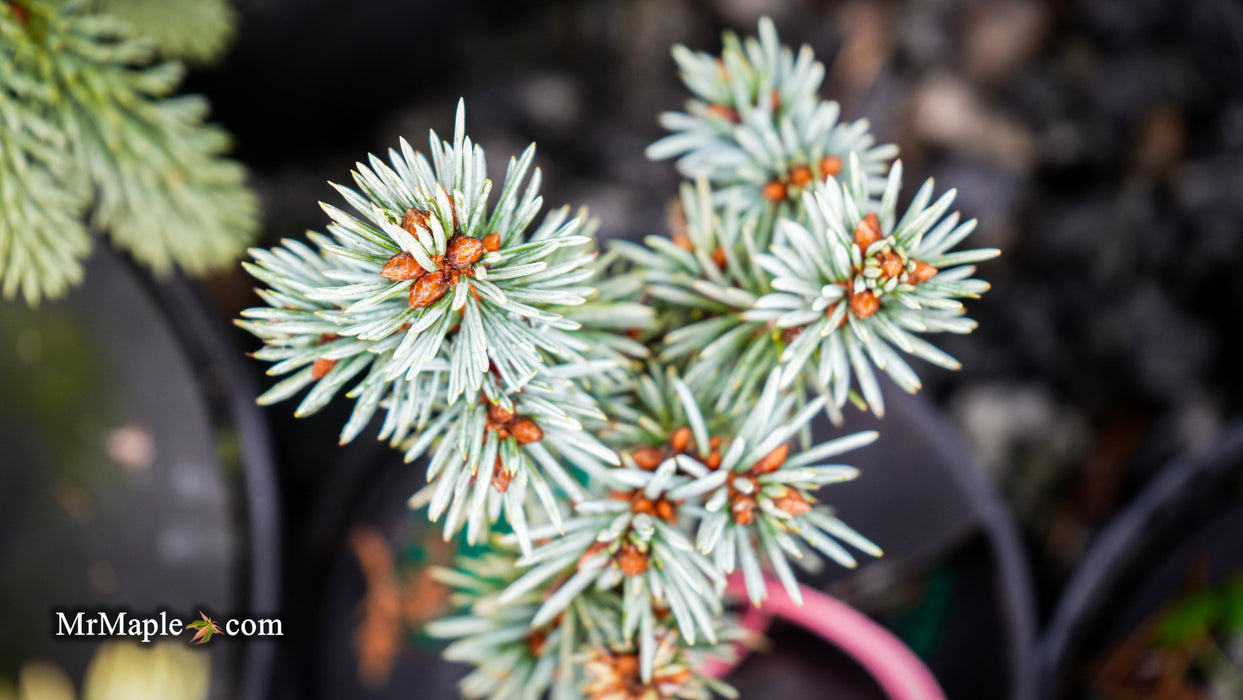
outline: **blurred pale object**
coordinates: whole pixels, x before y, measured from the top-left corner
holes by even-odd
[[[208,654],[186,649],[182,643],[170,642],[146,647],[128,643],[111,643],[102,645],[96,652],[86,672],[81,700],[201,700],[207,696],[210,666]],[[22,665],[17,690],[0,682],[0,700],[75,700],[77,696],[70,679],[61,669],[45,661],[30,661]]]
[[[74,700],[76,695],[71,681],[61,669],[46,661],[36,661],[24,663],[19,674],[20,686],[16,697],[20,700]]]

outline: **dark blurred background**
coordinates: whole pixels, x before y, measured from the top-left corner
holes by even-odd
[[[1243,5],[1234,0],[935,0],[872,2],[745,0],[626,0],[490,3],[477,0],[252,0],[242,3],[238,39],[221,65],[192,72],[186,88],[209,96],[214,118],[236,135],[236,156],[250,167],[264,205],[264,246],[326,225],[316,202],[338,200],[325,181],[349,182],[349,169],[367,153],[382,154],[403,135],[421,149],[431,128],[448,134],[457,98],[466,99],[468,132],[487,149],[495,173],[530,141],[538,142],[546,205],[589,205],[605,236],[634,238],[666,231],[664,208],[680,181],[671,163],[645,161],[643,148],[661,135],[655,116],[686,99],[668,51],[674,42],[717,53],[722,29],[753,34],[758,16],[770,15],[788,45],[809,44],[829,69],[823,95],[841,101],[846,119],[867,117],[879,140],[897,142],[907,170],[906,199],[924,177],[958,189],[958,210],[981,221],[973,243],[1002,248],[1004,256],[980,267],[993,290],[967,307],[981,327],[971,336],[936,339],[964,363],[961,373],[924,370],[925,393],[952,418],[1017,519],[1036,584],[1039,614],[1045,618],[1093,537],[1171,458],[1211,443],[1241,408],[1243,379],[1237,357],[1243,292]],[[297,421],[287,405],[265,411],[277,437],[285,530],[313,543],[366,480],[354,477],[382,461],[379,444],[337,451],[334,438],[346,405]],[[241,272],[212,279],[206,287],[224,319],[257,302]],[[290,600],[297,598],[301,550],[286,553]],[[239,333],[239,348],[256,344]]]

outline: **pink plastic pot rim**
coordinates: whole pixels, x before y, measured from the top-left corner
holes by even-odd
[[[799,606],[791,599],[780,581],[767,577],[768,597],[761,607],[751,607],[743,614],[742,627],[761,634],[770,627],[773,617],[780,617],[804,628],[839,648],[865,669],[892,700],[945,700],[945,696],[931,671],[905,644],[883,627],[853,608],[818,590],[799,586],[805,604]],[[717,678],[723,678],[740,663],[750,650],[740,644],[737,649],[737,660],[733,662],[715,661],[705,669],[705,674]],[[728,580],[727,592],[744,600],[748,599],[744,581],[736,574]]]

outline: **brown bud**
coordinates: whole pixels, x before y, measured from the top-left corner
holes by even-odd
[[[655,470],[664,460],[661,450],[653,447],[646,447],[635,450],[632,454],[632,457],[636,464],[642,469],[649,471]]]
[[[514,419],[514,413],[498,404],[491,404],[488,409],[488,418],[492,421],[499,424],[505,424]]]
[[[320,357],[313,361],[312,368],[312,377],[315,381],[321,379],[333,369],[339,360]]]
[[[621,653],[616,656],[614,662],[615,667],[619,676],[624,679],[623,683],[630,683],[639,678],[640,671],[638,658],[635,654]]]
[[[714,263],[717,267],[722,269],[726,267],[728,261],[724,250],[721,246],[717,246],[713,251],[711,256]]]
[[[336,340],[339,339],[340,336],[334,333],[324,333],[320,335],[317,345],[323,345]]]
[[[456,270],[467,268],[475,264],[482,256],[484,252],[484,244],[481,240],[468,236],[457,235],[453,237],[448,244],[444,259],[446,265]]]
[[[408,232],[417,235],[418,230],[429,230],[427,219],[429,215],[428,211],[411,208],[406,211],[401,224],[401,227]]]
[[[796,326],[792,327],[783,328],[780,335],[782,342],[788,344],[794,341],[801,334],[804,329],[800,326]]]
[[[546,645],[546,634],[541,630],[536,630],[529,634],[525,640],[529,651],[532,656],[538,658],[543,657]]]
[[[860,222],[855,231],[854,236],[854,241],[859,247],[862,252],[866,252],[869,246],[881,239],[881,228],[879,220],[875,212],[868,212]]]
[[[501,237],[499,233],[495,232],[484,237],[483,242],[483,247],[485,252],[495,252],[499,250],[501,246]]]
[[[530,444],[540,441],[543,437],[543,432],[535,422],[529,418],[525,417],[519,417],[512,420],[508,425],[508,429],[512,433],[519,444]]]
[[[722,440],[721,436],[717,435],[718,436],[711,436],[709,439],[709,448],[714,451],[719,449],[722,444]]]
[[[720,452],[714,449],[708,456],[705,462],[706,466],[714,470],[720,467],[722,460],[722,456]]]
[[[836,176],[841,172],[842,166],[842,160],[839,156],[827,155],[821,158],[819,162],[818,167],[820,173],[821,179],[825,179],[831,176]]]
[[[690,444],[692,436],[692,430],[685,426],[673,432],[670,438],[670,444],[675,453],[685,453]]]
[[[752,473],[758,475],[767,474],[775,471],[783,465],[789,453],[789,448],[788,444],[782,444],[767,455],[754,464],[751,469]]]
[[[908,274],[908,282],[912,284],[920,284],[929,280],[938,273],[938,269],[933,266],[917,260],[914,270]]]
[[[443,269],[429,273],[417,279],[411,287],[409,295],[409,307],[414,308],[424,308],[434,303],[444,295],[449,286],[449,275]]]
[[[427,272],[417,261],[411,253],[403,251],[391,257],[383,266],[380,276],[385,279],[396,282],[419,278]]]
[[[737,493],[731,499],[730,509],[733,520],[740,525],[747,525],[751,524],[755,521],[758,510],[758,503],[754,497],[741,493]]]
[[[631,502],[631,513],[637,515],[642,514],[653,515],[657,514],[655,503],[651,500],[642,495],[642,491],[639,491]]]
[[[665,673],[659,677],[659,685],[677,687],[687,684],[693,678],[693,674],[688,668],[681,668],[675,671]]]
[[[628,577],[638,576],[646,571],[648,567],[648,556],[637,548],[634,544],[626,543],[621,547],[616,556],[616,560],[623,574]]]
[[[901,274],[905,267],[899,255],[891,250],[887,250],[881,252],[878,256],[881,270],[882,278],[886,280],[897,276]]]
[[[513,475],[504,469],[500,458],[498,455],[491,479],[491,485],[495,488],[498,493],[504,494],[507,490],[512,480]]]
[[[791,515],[796,516],[801,515],[811,510],[811,506],[803,495],[797,489],[787,488],[785,495],[774,500],[774,505],[779,509]]]
[[[869,317],[878,311],[880,307],[880,302],[871,290],[865,290],[859,293],[851,294],[849,302],[851,311],[859,318],[865,318]]]
[[[693,244],[689,238],[683,233],[676,232],[671,235],[672,242],[678,247],[689,252],[693,250]]]
[[[711,104],[705,111],[705,116],[712,116],[734,123],[739,122],[739,117],[736,111],[728,106],[717,104]]]
[[[585,563],[607,548],[608,543],[600,542],[593,542],[591,546],[586,550],[577,563],[576,568],[580,568],[585,565]]]
[[[787,189],[786,184],[778,180],[773,180],[765,185],[762,189],[762,196],[770,202],[777,203],[787,200]]]
[[[792,168],[790,174],[790,183],[795,186],[799,187],[803,187],[812,182],[813,176],[809,167],[800,164]]]
[[[30,20],[29,12],[23,5],[10,3],[10,6],[14,13],[14,17],[18,23],[24,27],[28,25]]]
[[[663,520],[671,524],[676,524],[676,511],[673,503],[663,497],[655,503],[656,512],[655,514]]]
[[[781,108],[781,99],[780,92],[775,88],[770,91],[770,96],[774,114],[779,113]]]

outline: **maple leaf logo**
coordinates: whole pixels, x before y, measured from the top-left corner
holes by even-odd
[[[193,628],[197,630],[191,641],[197,644],[202,644],[207,642],[211,639],[212,635],[222,633],[217,623],[200,610],[201,620],[196,620],[187,624],[187,628]]]

